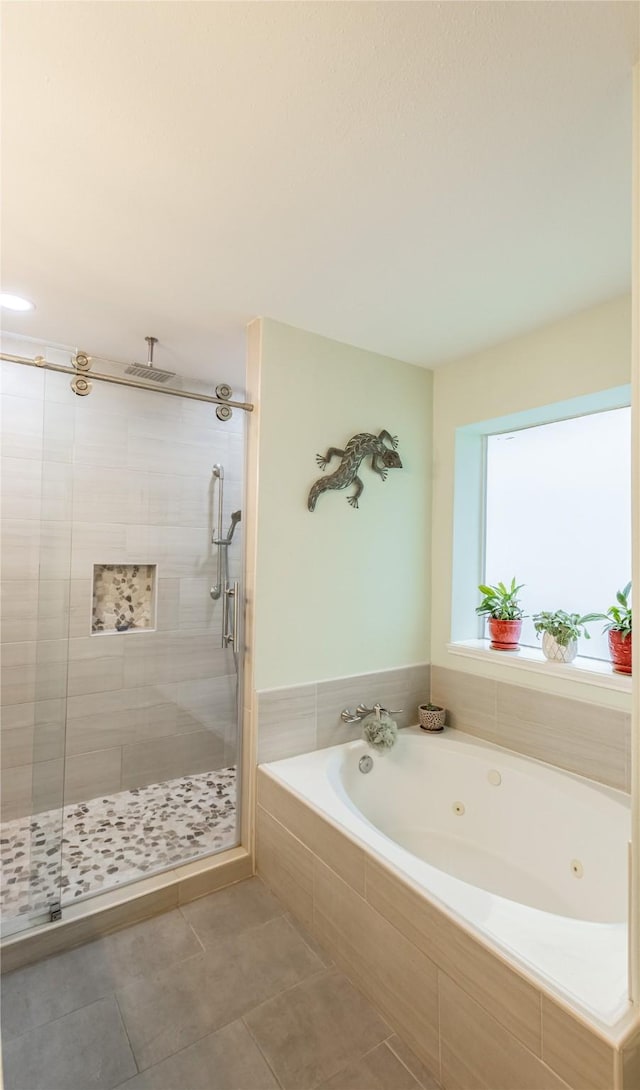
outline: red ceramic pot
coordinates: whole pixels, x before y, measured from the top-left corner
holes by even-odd
[[[489,632],[491,639],[490,648],[502,651],[516,651],[519,647],[519,641],[522,625],[522,620],[502,620],[491,617],[488,621]]]
[[[632,673],[632,633],[627,636],[622,632],[614,630],[609,630],[608,635],[609,650],[613,666],[613,671],[617,673],[629,675]]]

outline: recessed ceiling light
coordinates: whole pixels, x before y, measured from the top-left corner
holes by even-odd
[[[25,298],[13,294],[5,293],[0,293],[0,306],[13,311],[24,312],[35,309],[34,304]]]

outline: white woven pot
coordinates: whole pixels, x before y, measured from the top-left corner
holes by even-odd
[[[577,640],[572,640],[565,646],[558,644],[555,638],[549,632],[544,632],[542,639],[542,649],[546,659],[553,662],[566,663],[571,663],[575,658],[577,654]]]

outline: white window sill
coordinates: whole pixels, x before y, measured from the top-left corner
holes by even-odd
[[[521,647],[517,652],[490,651],[488,639],[476,639],[447,644],[447,649],[451,654],[487,661],[499,662],[512,668],[545,673],[602,688],[606,688],[629,693],[632,692],[632,676],[613,673],[610,663],[578,656],[571,665],[546,660],[541,650],[531,647]]]

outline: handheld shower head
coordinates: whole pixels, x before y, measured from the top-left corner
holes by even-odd
[[[241,521],[241,511],[239,510],[231,513],[231,524],[227,538],[227,544],[231,543],[236,526],[239,521]]]

